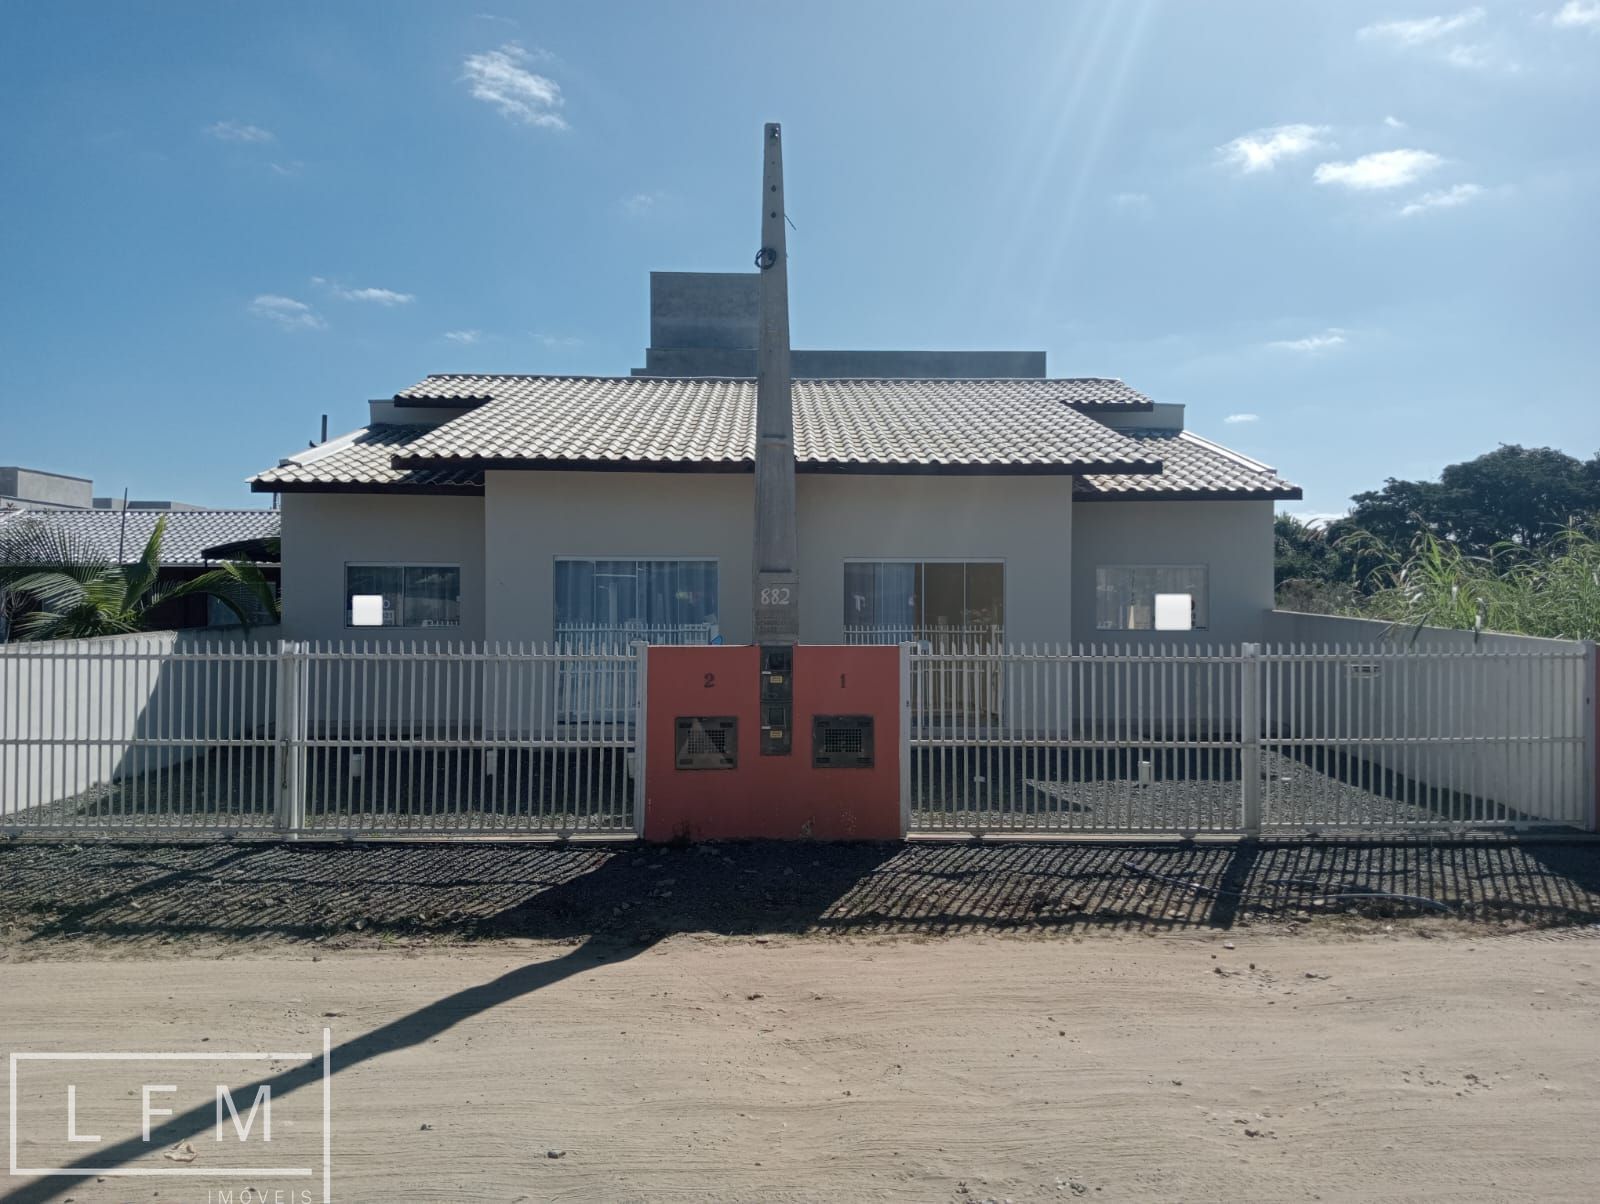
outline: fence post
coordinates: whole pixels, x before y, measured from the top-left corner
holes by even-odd
[[[274,826],[280,832],[288,831],[292,810],[289,784],[291,779],[289,754],[292,706],[295,696],[293,662],[289,652],[290,642],[279,640],[277,647],[275,674],[274,758],[276,765],[276,797],[274,811]]]
[[[898,745],[900,833],[902,841],[908,836],[911,823],[911,766],[912,709],[913,705],[911,658],[915,644],[902,642],[899,646],[899,687],[900,713]]]
[[[1600,657],[1597,653],[1597,643],[1590,641],[1585,644],[1586,659],[1583,686],[1583,716],[1582,731],[1585,737],[1585,796],[1589,805],[1588,826],[1589,831],[1600,831],[1600,697]]]
[[[275,739],[278,765],[278,793],[274,826],[289,839],[298,839],[304,820],[304,790],[307,716],[304,645],[280,640],[277,661],[278,677]]]
[[[633,827],[636,838],[644,837],[647,799],[648,663],[648,643],[636,641],[631,644],[635,665],[634,759]]]
[[[1252,839],[1260,836],[1262,824],[1261,793],[1261,764],[1262,720],[1260,704],[1261,666],[1261,645],[1254,643],[1241,644],[1241,712],[1240,721],[1242,824],[1245,834]]]

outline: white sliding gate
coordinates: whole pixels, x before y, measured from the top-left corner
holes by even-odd
[[[1357,647],[1088,646],[1068,650],[995,646],[951,653],[907,644],[902,806],[911,831],[1201,834],[1506,829],[1586,829],[1594,824],[1595,665],[1592,647],[1576,643],[1559,651],[1411,651],[1388,645]]]
[[[632,834],[636,827],[644,646],[517,645],[209,642],[167,635],[0,646],[0,831],[96,834],[215,832],[294,836],[401,835]]]

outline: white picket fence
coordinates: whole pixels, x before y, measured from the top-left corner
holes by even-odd
[[[117,833],[229,832],[299,836],[633,833],[639,816],[643,646],[600,651],[558,645],[220,642],[166,636],[11,645],[0,648],[0,832]]]
[[[843,630],[844,644],[851,645],[918,644],[925,651],[941,652],[1000,651],[1004,645],[1004,628],[998,625],[940,626],[908,624],[904,625],[846,625]]]
[[[720,641],[720,627],[715,624],[650,624],[646,623],[592,624],[561,623],[555,628],[556,646],[575,651],[625,651],[634,644],[681,646],[708,645]]]
[[[1587,828],[1594,822],[1594,649],[1587,644],[1518,651],[1418,651],[1390,646],[1244,646],[1008,648],[976,652],[939,652],[908,646],[902,790],[906,825],[911,831],[1286,834],[1303,832]]]
[[[1440,648],[1366,645],[1004,647],[902,643],[901,803],[907,831],[1201,834],[1587,829],[1595,824],[1595,647],[1546,641],[1532,645]],[[158,636],[0,646],[0,833],[471,836],[630,834],[643,828],[645,650],[602,637],[567,645],[228,642],[169,632]]]

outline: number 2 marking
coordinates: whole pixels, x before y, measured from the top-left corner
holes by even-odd
[[[711,672],[705,672],[704,677],[703,688],[709,689],[714,688],[715,682],[715,674]]]

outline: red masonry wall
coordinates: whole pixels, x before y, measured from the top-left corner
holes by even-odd
[[[722,839],[899,839],[899,648],[892,646],[800,646],[795,649],[794,742],[789,756],[760,756],[759,649],[753,646],[651,647],[648,653],[645,839],[652,841]],[[875,765],[867,769],[814,769],[811,764],[811,721],[815,714],[873,714]],[[736,769],[688,771],[675,768],[675,717],[728,715],[738,717],[739,764]]]

